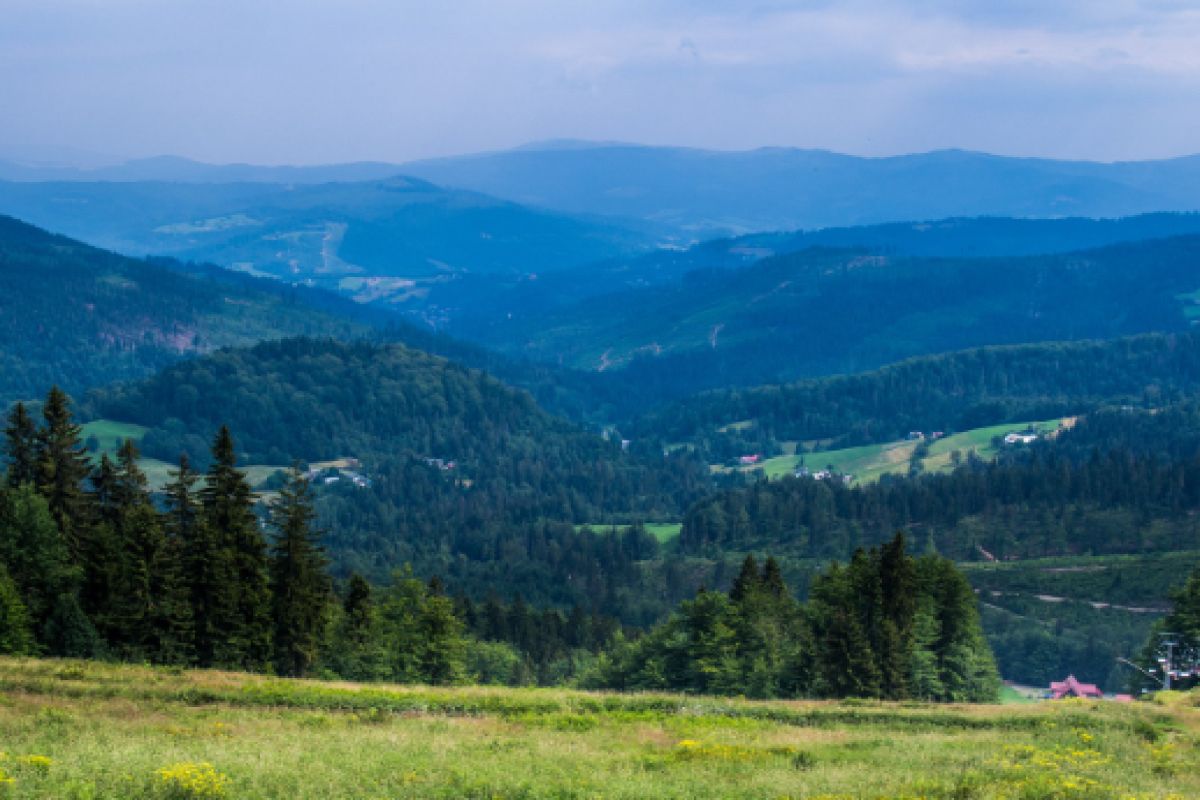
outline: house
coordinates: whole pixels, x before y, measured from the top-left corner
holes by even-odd
[[[1004,442],[1009,445],[1016,444],[1029,444],[1037,440],[1039,437],[1037,433],[1025,432],[1011,432],[1004,437]]]
[[[1104,695],[1096,685],[1079,682],[1074,675],[1069,675],[1064,681],[1051,683],[1049,693],[1049,699],[1060,699],[1071,697],[1101,699]]]
[[[744,465],[750,465],[757,464],[760,460],[761,456],[757,453],[752,455],[744,455],[739,457],[739,464]]]
[[[906,439],[910,441],[919,441],[925,439],[925,434],[920,431],[910,431],[907,435]]]

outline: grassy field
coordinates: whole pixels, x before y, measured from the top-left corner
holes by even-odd
[[[139,425],[102,419],[92,421],[82,425],[82,437],[86,441],[94,436],[98,445],[94,452],[95,459],[106,453],[112,458],[122,442],[126,439],[131,439],[136,443],[140,443],[148,429]],[[159,490],[172,479],[170,473],[178,468],[178,464],[173,464],[156,459],[143,457],[138,460],[139,466],[146,475],[152,489]],[[246,465],[241,468],[246,474],[251,486],[256,486],[279,470],[287,467],[275,465]]]
[[[624,695],[529,689],[392,687],[289,681],[218,672],[189,672],[77,662],[0,659],[0,796],[16,798],[289,798],[814,798],[905,798],[1001,800],[1156,800],[1200,797],[1200,696],[1174,695],[1157,703],[1063,702],[969,707],[871,703],[756,702],[671,695]]]
[[[814,472],[832,467],[838,473],[854,475],[854,484],[873,483],[885,474],[905,474],[918,441],[901,440],[889,443],[797,454],[787,454],[767,459],[756,466],[738,467],[744,471],[762,469],[768,478],[778,478],[793,474],[801,463]],[[980,458],[989,459],[995,456],[996,450],[992,443],[994,437],[1032,427],[1044,434],[1058,429],[1063,420],[1055,420],[1011,423],[975,429],[947,436],[930,443],[929,454],[923,461],[926,472],[945,472],[952,468],[952,453],[957,450],[964,459],[973,450]],[[794,451],[794,446],[785,446],[785,451]]]
[[[682,526],[682,522],[648,522],[643,524],[646,531],[655,537],[661,544],[678,537]],[[610,530],[612,526],[600,525],[578,525],[577,530],[587,527],[596,532]],[[624,530],[629,526],[617,526],[619,530]]]

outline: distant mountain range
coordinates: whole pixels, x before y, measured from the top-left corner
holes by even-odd
[[[518,202],[568,212],[635,216],[706,236],[716,232],[739,233],[760,230],[805,229],[966,216],[1061,217],[1065,216],[1114,217],[1157,211],[1200,209],[1200,156],[1157,161],[1106,163],[1005,157],[955,150],[881,158],[863,158],[816,150],[769,148],[735,153],[666,147],[568,142],[404,164],[404,172],[444,185],[471,189]]]
[[[70,166],[40,164],[0,159],[0,180],[44,182],[65,181],[108,182],[144,182],[229,183],[252,182],[305,184],[309,183],[350,182],[380,180],[400,174],[402,170],[398,165],[381,162],[361,162],[315,166],[269,166],[245,164],[214,165],[176,156],[160,156],[86,168]]]
[[[287,184],[264,182],[221,183],[149,182],[0,182],[0,212],[129,256],[153,254],[214,263],[243,271],[334,288],[364,301],[423,292],[427,284],[460,272],[528,275],[577,267],[606,258],[644,252],[659,241],[648,224],[582,217],[535,210],[468,191],[443,189],[416,178],[393,177],[356,183]]]

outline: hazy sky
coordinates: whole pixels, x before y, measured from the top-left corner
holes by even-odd
[[[772,145],[816,147],[872,156],[956,146],[999,153],[1102,159],[1136,159],[1200,152],[1200,0],[884,0],[723,2],[708,0],[273,0],[0,0],[0,155],[49,158],[89,152],[131,157],[170,153],[216,162],[309,163],[373,159],[393,161],[518,145],[533,140],[568,137],[736,149]]]

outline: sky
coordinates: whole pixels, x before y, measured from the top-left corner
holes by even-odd
[[[220,163],[307,164],[375,160],[395,162],[517,146],[532,141],[567,138],[725,149],[791,146],[876,156],[954,147],[1011,155],[1102,160],[1136,160],[1200,153],[1200,0],[761,0],[236,0],[0,0],[0,158],[86,163],[171,154]]]

